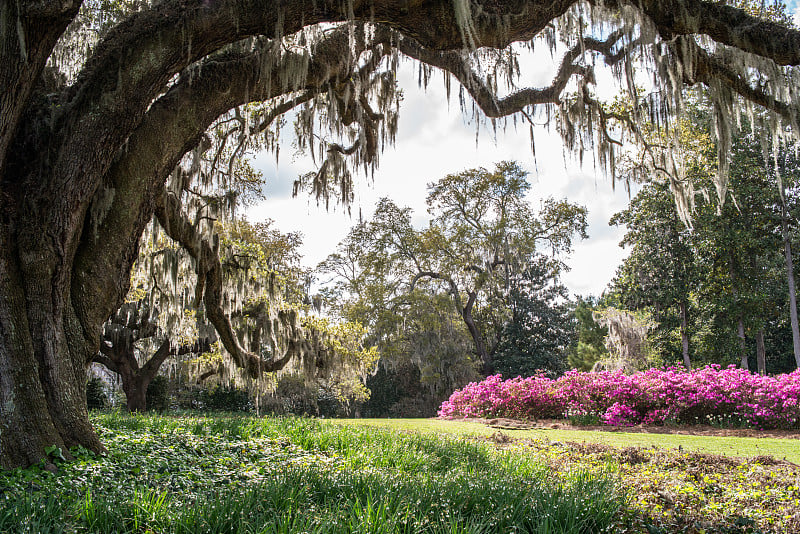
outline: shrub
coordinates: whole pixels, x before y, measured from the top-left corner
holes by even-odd
[[[202,390],[200,394],[200,399],[203,409],[214,411],[235,412],[247,412],[252,411],[253,405],[247,391],[227,386],[217,386],[210,389]]]
[[[87,381],[86,393],[87,401],[87,406],[89,410],[101,410],[108,407],[108,398],[103,380],[98,377],[93,377]]]
[[[444,398],[443,394],[438,394],[422,383],[422,378],[419,368],[413,364],[405,364],[391,367],[380,364],[375,374],[367,377],[366,385],[370,392],[370,397],[361,407],[361,412],[364,417],[428,417],[435,416],[438,407]]]
[[[675,422],[686,424],[732,422],[762,429],[800,427],[800,370],[778,376],[760,376],[732,366],[725,369],[715,365],[690,371],[676,368],[652,369],[627,375],[620,371],[581,372],[572,370],[556,380],[540,375],[503,381],[499,375],[491,376],[480,382],[472,383],[455,392],[440,406],[439,417],[447,417],[584,418],[588,420],[598,418],[609,425],[660,424]]]
[[[169,407],[169,382],[166,376],[159,375],[153,378],[153,379],[148,386],[146,394],[146,410],[150,411],[165,412]]]
[[[277,415],[317,415],[318,410],[317,401],[317,388],[310,386],[302,375],[293,373],[281,376],[278,380],[273,394],[261,397],[261,409],[266,413]]]

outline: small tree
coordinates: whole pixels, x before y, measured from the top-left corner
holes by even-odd
[[[572,304],[568,299],[568,290],[559,282],[557,272],[553,272],[552,262],[542,256],[530,264],[518,277],[513,278],[510,295],[511,319],[503,328],[495,356],[495,370],[506,378],[530,376],[541,370],[553,375],[559,374],[566,369],[568,349],[576,343],[577,325]]]

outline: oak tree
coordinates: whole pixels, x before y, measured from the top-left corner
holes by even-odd
[[[523,120],[553,116],[569,150],[594,149],[600,163],[613,172],[616,138],[615,119],[628,128],[648,114],[664,117],[681,111],[681,85],[703,83],[713,90],[722,157],[718,182],[725,186],[726,148],[742,95],[744,104],[766,107],[773,137],[781,137],[797,125],[797,65],[800,61],[800,32],[724,3],[699,0],[512,1],[462,0],[381,1],[271,0],[185,0],[100,2],[95,0],[7,0],[0,3],[0,465],[8,467],[38,462],[47,446],[103,448],[88,419],[85,404],[85,368],[100,346],[101,326],[121,304],[128,290],[129,274],[144,227],[155,216],[165,231],[195,259],[206,313],[235,363],[253,374],[280,366],[240,346],[221,303],[221,269],[207,224],[187,217],[186,188],[224,177],[211,162],[189,167],[191,180],[174,170],[188,152],[205,153],[204,134],[223,114],[252,102],[267,103],[241,123],[236,148],[256,139],[287,110],[301,106],[300,146],[316,145],[321,127],[338,137],[321,145],[319,172],[312,177],[314,191],[350,194],[349,168],[373,169],[383,144],[391,141],[397,122],[393,73],[400,54],[421,61],[424,81],[435,67],[448,73],[486,116],[497,118],[518,113]],[[510,43],[546,42],[560,58],[552,84],[540,89],[518,87],[519,50]],[[628,119],[607,113],[593,93],[595,66],[607,64],[639,105]],[[635,67],[649,68],[659,89],[651,99],[637,92]],[[668,169],[679,177],[679,164]]]

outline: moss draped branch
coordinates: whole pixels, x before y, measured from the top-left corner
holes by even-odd
[[[294,354],[289,350],[281,358],[270,360],[263,360],[257,355],[243,348],[222,305],[224,280],[223,270],[217,251],[182,212],[179,200],[164,189],[156,199],[155,216],[169,237],[181,245],[196,262],[196,272],[204,278],[203,302],[207,319],[213,324],[222,343],[237,367],[244,369],[249,376],[256,377],[265,372],[274,372],[284,368]]]
[[[600,52],[609,66],[620,61],[624,56],[624,52],[638,45],[638,41],[626,47],[621,47],[614,53],[614,46],[619,43],[622,36],[620,32],[613,32],[607,39],[601,40],[585,37],[580,44],[573,47],[565,53],[560,62],[557,72],[549,86],[542,88],[526,88],[516,91],[505,97],[497,97],[492,90],[479,75],[470,66],[462,51],[441,51],[428,49],[411,39],[395,36],[397,48],[403,53],[426,64],[440,68],[452,74],[464,87],[484,114],[488,117],[495,118],[505,117],[524,110],[529,107],[544,104],[560,104],[562,94],[573,76],[580,76],[589,81],[593,81],[593,73],[583,60],[586,51]]]
[[[691,57],[693,61],[685,62],[684,75],[684,82],[690,85],[698,82],[710,86],[716,81],[727,87],[747,100],[774,112],[781,116],[788,124],[799,125],[798,115],[800,111],[800,105],[796,104],[791,105],[775,98],[766,92],[753,86],[738,73],[731,68],[721,59],[714,55],[709,53],[697,44],[693,38],[683,38],[670,45],[677,50],[682,57]]]
[[[318,45],[309,65],[306,83],[299,93],[281,83],[282,75],[298,57],[287,53],[278,64],[270,66],[264,61],[265,47],[250,52],[226,54],[206,63],[200,67],[187,70],[167,93],[154,102],[105,176],[103,187],[114,191],[113,201],[101,220],[86,219],[86,241],[79,250],[76,258],[72,298],[83,324],[102,323],[119,305],[127,289],[128,273],[136,256],[138,240],[152,213],[154,197],[183,156],[198,145],[204,133],[219,116],[236,106],[250,102],[275,100],[275,104],[258,126],[263,130],[280,115],[350,76],[350,67],[346,55],[341,53],[348,45],[348,31],[343,29],[331,33]],[[118,295],[117,299],[109,303],[101,297],[112,293]],[[286,94],[286,101],[277,100]],[[164,137],[165,130],[172,134]]]
[[[699,0],[634,0],[629,3],[638,8],[652,20],[665,40],[669,40],[676,36],[685,35],[706,35],[718,42],[754,54],[771,59],[778,65],[800,65],[800,31],[771,21],[755,17],[742,10],[724,3]],[[605,6],[622,5],[629,2],[619,1],[603,2]]]

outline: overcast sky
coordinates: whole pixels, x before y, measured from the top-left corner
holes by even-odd
[[[413,63],[404,63],[397,76],[404,93],[396,145],[385,150],[373,183],[361,177],[356,185],[356,199],[351,209],[352,218],[339,206],[328,211],[306,196],[291,198],[292,183],[299,174],[315,170],[309,157],[294,157],[284,146],[277,166],[273,154],[259,154],[255,163],[267,179],[267,200],[248,210],[247,217],[254,222],[272,218],[282,232],[301,231],[304,237],[302,251],[305,265],[314,266],[332,252],[361,214],[369,220],[379,198],[387,196],[401,206],[414,208],[416,226],[421,227],[427,220],[425,201],[427,184],[448,174],[475,167],[491,168],[500,160],[517,160],[529,173],[532,186],[530,200],[535,206],[546,197],[566,198],[588,208],[589,238],[576,244],[574,253],[566,260],[571,269],[562,280],[574,295],[600,295],[629,251],[621,249],[618,245],[625,228],[609,227],[608,222],[613,214],[627,207],[630,198],[621,183],[613,190],[610,179],[594,168],[590,157],[582,168],[562,151],[560,138],[541,129],[536,132],[536,162],[531,152],[527,125],[517,131],[510,125],[495,136],[484,128],[476,138],[476,125],[467,123],[455,97],[448,103],[442,83],[435,79],[425,92],[418,87]],[[553,61],[546,57],[537,57],[529,66],[520,85],[541,86],[549,84],[553,70]],[[800,6],[793,0],[789,5],[800,23]]]

